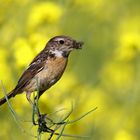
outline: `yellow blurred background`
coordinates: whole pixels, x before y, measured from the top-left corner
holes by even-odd
[[[71,102],[74,102],[74,111],[69,119],[73,119],[78,117],[84,113],[97,106],[97,110],[88,116],[76,123],[66,127],[64,133],[70,134],[74,134],[82,136],[91,136],[88,140],[140,140],[140,134],[139,122],[140,118],[140,84],[140,4],[139,0],[88,0],[26,0],[22,1],[18,0],[0,0],[0,80],[2,80],[5,86],[7,91],[9,91],[13,89],[22,73],[34,57],[45,45],[50,38],[56,35],[68,35],[78,40],[84,41],[84,46],[82,50],[73,52],[70,57],[68,66],[61,80],[41,97],[39,102],[42,112],[51,113],[62,108],[66,108],[70,110]],[[30,140],[35,139],[24,133],[18,127],[9,111],[7,104],[0,107],[0,140]],[[32,110],[26,99],[25,94],[22,94],[10,100],[14,109],[21,118],[25,120],[31,120]],[[22,127],[35,136],[37,132],[31,129],[33,123],[28,123],[28,127]],[[47,135],[46,134],[42,136],[42,140],[47,140]],[[2,88],[0,88],[0,97],[3,96]],[[62,140],[71,138],[61,137]]]

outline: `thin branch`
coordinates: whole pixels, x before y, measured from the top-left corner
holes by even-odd
[[[97,107],[95,107],[95,108],[87,112],[78,118],[74,120],[68,121],[67,124],[75,123],[76,122],[80,120],[88,115],[97,109]]]

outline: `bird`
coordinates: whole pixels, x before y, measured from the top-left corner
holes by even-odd
[[[70,53],[74,50],[77,49],[81,49],[83,45],[83,42],[81,41],[77,41],[74,39],[68,36],[62,35],[58,35],[60,36],[56,36],[50,39],[45,46],[45,47],[32,61],[23,73],[19,79],[16,86],[15,87],[12,91],[7,94],[7,98],[9,99],[16,96],[17,95],[25,92],[26,93],[26,97],[30,104],[33,104],[31,98],[31,94],[36,91],[38,91],[38,100],[42,94],[52,86],[60,79],[64,72],[68,62],[68,58]],[[0,106],[6,102],[7,101],[5,97],[4,97],[0,99]]]

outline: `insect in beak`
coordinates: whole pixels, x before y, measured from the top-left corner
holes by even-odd
[[[82,46],[84,43],[80,41],[79,42],[75,41],[73,43],[73,48],[78,49],[82,49]]]

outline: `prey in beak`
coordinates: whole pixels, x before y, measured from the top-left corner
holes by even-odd
[[[80,41],[78,42],[74,40],[73,44],[73,48],[78,49],[82,49],[82,47],[84,43],[85,42]]]

